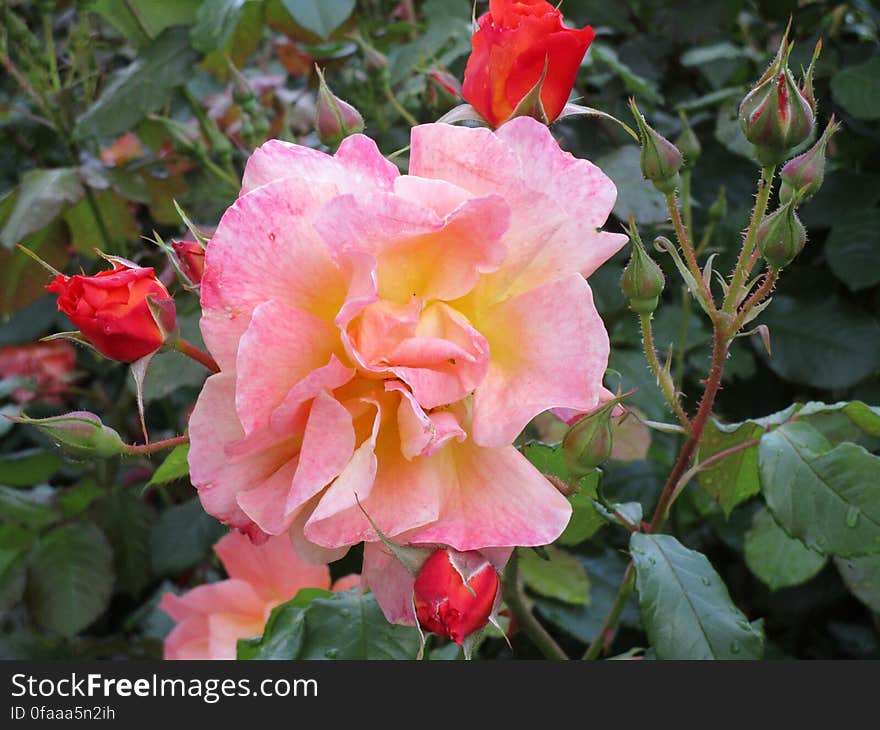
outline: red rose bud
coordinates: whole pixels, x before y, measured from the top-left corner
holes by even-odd
[[[820,189],[824,179],[826,159],[826,149],[831,136],[839,130],[840,124],[832,117],[822,136],[813,147],[786,163],[781,172],[780,202],[786,203],[796,194],[801,199],[807,199],[813,196]]]
[[[638,314],[649,315],[655,311],[659,303],[659,298],[665,286],[665,277],[660,267],[647,253],[633,224],[631,224],[630,235],[633,245],[631,258],[624,270],[621,279],[621,288],[629,303],[631,309]]]
[[[799,89],[787,64],[793,45],[788,42],[786,33],[776,57],[753,90],[746,95],[739,108],[740,123],[746,137],[754,146],[759,161],[764,165],[774,165],[783,161],[792,149],[803,143],[811,134],[814,123],[814,102]]]
[[[613,442],[611,423],[612,412],[617,404],[616,400],[588,414],[569,429],[562,441],[563,456],[570,475],[574,479],[578,479],[590,473],[610,458]]]
[[[27,417],[11,418],[15,422],[33,426],[39,429],[67,453],[75,457],[88,457],[107,458],[125,453],[126,447],[120,436],[115,430],[104,425],[97,415],[83,410],[49,418],[33,419]]]
[[[335,149],[346,137],[364,131],[364,120],[356,108],[335,96],[327,85],[322,72],[316,67],[319,78],[319,87],[315,126],[320,141],[327,146]]]
[[[156,350],[163,345],[168,335],[177,326],[173,300],[165,288],[156,278],[153,269],[140,267],[114,258],[115,268],[92,276],[78,275],[70,277],[59,275],[45,288],[58,295],[58,309],[67,315],[89,343],[108,358],[127,363],[133,362]],[[154,311],[161,312],[161,322],[157,322]]]
[[[467,636],[484,627],[488,622],[494,606],[499,586],[498,576],[493,566],[478,552],[459,552],[448,548],[436,550],[422,566],[415,580],[413,600],[417,618],[422,629],[448,638],[462,646]]]
[[[427,73],[431,80],[432,84],[438,88],[449,97],[450,101],[456,101],[461,98],[462,90],[461,82],[447,70],[443,69],[432,69]]]
[[[635,100],[631,99],[629,105],[638,125],[641,144],[641,152],[640,165],[643,176],[652,182],[657,189],[664,194],[673,193],[680,185],[679,171],[683,164],[683,156],[679,149],[649,126],[637,106]]]
[[[805,229],[798,217],[795,210],[796,198],[792,198],[777,210],[762,221],[756,233],[756,243],[771,269],[778,270],[790,264],[805,246],[807,238]]]
[[[492,126],[497,127],[512,116],[524,100],[544,76],[540,89],[540,100],[547,123],[551,122],[559,116],[568,100],[582,60],[595,34],[590,26],[578,30],[565,27],[559,10],[544,0],[490,0],[489,11],[478,19],[478,29],[472,37],[472,52],[467,62],[462,92],[463,96]]]
[[[193,285],[198,285],[202,278],[204,272],[205,260],[205,250],[203,246],[197,242],[181,240],[172,240],[171,245],[177,257],[181,271]]]

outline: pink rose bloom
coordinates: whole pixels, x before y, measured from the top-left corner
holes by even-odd
[[[615,203],[616,187],[598,168],[561,150],[545,125],[520,117],[494,131],[441,124],[413,128],[409,175],[402,175],[363,134],[345,139],[335,156],[280,141],[267,141],[248,161],[240,197],[224,214],[207,250],[201,293],[203,336],[221,371],[207,380],[190,422],[190,472],[206,511],[257,540],[289,532],[300,554],[323,563],[339,558],[353,545],[366,540],[365,573],[382,549],[357,500],[387,536],[404,543],[448,545],[460,551],[549,544],[563,531],[570,517],[570,504],[511,444],[530,419],[551,407],[588,411],[598,403],[610,344],[586,278],[623,245],[627,237],[599,231]],[[395,620],[381,591],[375,593],[390,620]]]
[[[302,562],[294,550],[287,535],[273,538],[257,546],[241,533],[229,532],[213,547],[230,577],[226,580],[199,586],[180,596],[170,593],[163,594],[159,607],[178,623],[164,641],[164,659],[236,659],[237,639],[260,636],[273,607],[292,599],[301,588],[331,589],[330,572],[326,565],[313,565]],[[359,584],[359,576],[353,575],[342,578],[333,585],[333,590],[345,590]]]

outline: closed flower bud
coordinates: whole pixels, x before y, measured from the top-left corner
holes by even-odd
[[[83,410],[54,417],[39,419],[32,419],[25,417],[11,419],[17,422],[33,426],[44,433],[67,453],[73,456],[82,458],[86,457],[107,458],[125,453],[125,445],[117,431],[104,425],[97,415]]]
[[[677,139],[675,145],[684,157],[684,166],[691,169],[695,164],[701,153],[702,149],[698,138],[691,127],[686,117],[682,112],[681,117],[683,127],[682,131]]]
[[[833,134],[840,128],[840,124],[832,117],[822,136],[813,147],[786,163],[781,172],[780,200],[784,203],[789,201],[796,193],[802,199],[807,199],[813,196],[820,188],[824,180],[827,144]]]
[[[787,64],[792,47],[785,36],[776,57],[758,83],[744,98],[739,109],[740,122],[746,138],[753,144],[759,161],[764,165],[774,165],[783,161],[792,149],[803,143],[811,135],[815,119],[814,103],[799,89]]]
[[[76,275],[69,277],[60,274],[45,288],[58,295],[58,309],[66,314],[89,343],[104,356],[125,363],[131,363],[159,349],[176,326],[174,303],[167,290],[156,278],[152,268],[139,266],[118,258],[112,258],[114,269],[100,272],[94,276]],[[157,319],[157,311],[163,315]]]
[[[488,622],[493,610],[499,586],[498,574],[495,569],[479,552],[460,552],[447,548],[436,550],[423,565],[415,579],[413,590],[413,602],[418,622],[423,629],[448,638],[461,646],[467,636],[484,627]]]
[[[633,228],[631,234],[633,245],[632,254],[629,262],[624,269],[621,279],[621,288],[632,310],[639,314],[650,314],[655,311],[659,303],[659,298],[665,286],[665,277],[659,265],[648,255]]]
[[[630,106],[639,128],[641,144],[641,152],[640,165],[643,176],[652,182],[659,191],[665,194],[672,193],[679,185],[679,171],[683,164],[683,157],[681,151],[673,144],[663,137],[647,124],[643,116],[636,105],[635,100],[631,98]]]
[[[723,186],[719,191],[719,193],[715,200],[710,206],[708,211],[710,220],[717,224],[725,218],[727,214],[727,207],[726,192]]]
[[[177,257],[181,271],[193,285],[198,285],[201,281],[204,272],[205,260],[205,250],[202,245],[194,241],[176,240],[172,240],[171,245]]]
[[[326,84],[323,74],[320,69],[316,69],[319,77],[319,89],[316,110],[316,118],[315,125],[318,136],[322,143],[332,148],[336,148],[342,140],[351,135],[362,132],[364,128],[364,120],[356,108],[335,96]]]
[[[607,405],[602,406],[575,423],[564,436],[562,446],[565,462],[571,477],[577,479],[590,473],[597,467],[607,461],[611,453],[613,442],[611,423],[612,412],[617,404],[616,400]]]
[[[758,247],[771,269],[779,270],[791,263],[804,247],[806,243],[806,231],[795,211],[796,198],[792,198],[785,204],[764,219],[757,230],[756,239]]]

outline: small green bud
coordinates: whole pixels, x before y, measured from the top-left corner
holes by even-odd
[[[683,128],[675,144],[678,149],[684,156],[684,168],[693,168],[701,153],[702,148],[698,138],[691,127],[686,116],[682,111],[681,117]]]
[[[824,179],[826,160],[826,148],[831,136],[842,126],[832,117],[823,134],[813,147],[800,155],[787,162],[781,171],[780,201],[786,203],[797,193],[801,199],[807,199],[813,196],[820,189]]]
[[[758,247],[771,269],[779,270],[791,263],[804,247],[806,243],[806,230],[796,214],[795,205],[797,200],[792,198],[773,213],[767,216],[759,226],[756,235],[756,241]]]
[[[319,87],[315,125],[318,136],[322,143],[332,148],[336,148],[345,138],[353,134],[362,132],[364,128],[364,120],[356,108],[335,96],[327,85],[322,72],[316,67],[319,78]]]
[[[36,427],[61,447],[64,451],[72,456],[82,458],[86,457],[107,458],[125,453],[126,448],[119,434],[114,430],[104,425],[97,415],[83,410],[43,419],[33,419],[26,417],[13,418],[14,421]]]
[[[562,441],[563,454],[570,476],[576,480],[590,473],[598,466],[607,461],[611,453],[613,442],[611,415],[617,401],[613,401],[594,411],[575,423],[567,432]]]
[[[724,187],[721,187],[715,201],[710,205],[708,213],[711,221],[717,224],[725,218],[727,214],[727,207],[726,192]]]
[[[645,178],[651,181],[658,190],[664,194],[673,193],[680,185],[679,171],[683,164],[683,157],[681,151],[673,144],[658,133],[646,123],[645,119],[639,110],[634,99],[630,99],[630,107],[638,125],[642,147],[640,163],[642,173]]]
[[[665,286],[665,277],[659,265],[648,255],[634,226],[631,221],[630,235],[633,245],[631,258],[624,270],[621,279],[621,288],[632,310],[639,314],[650,314],[655,311],[659,303],[659,298]]]

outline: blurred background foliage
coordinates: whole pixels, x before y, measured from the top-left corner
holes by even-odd
[[[184,337],[199,343],[197,299],[177,284],[163,254],[143,237],[184,237],[174,200],[208,233],[236,195],[244,162],[255,147],[273,136],[319,148],[313,129],[317,63],[335,92],[358,108],[383,152],[395,153],[408,145],[409,117],[430,123],[461,101],[435,75],[443,70],[460,79],[470,49],[470,0],[2,0],[0,41],[0,317],[0,410],[37,416],[91,409],[133,443],[140,436],[128,369],[61,344],[30,346],[42,336],[72,328],[43,289],[47,274],[14,248],[20,242],[65,273],[102,269],[95,248],[153,266],[175,291]],[[832,142],[824,189],[801,212],[810,234],[806,250],[787,271],[763,322],[771,329],[772,358],[757,337],[739,339],[732,351],[717,410],[730,423],[779,411],[792,402],[856,400],[880,404],[880,56],[877,43],[880,12],[870,1],[720,0],[565,0],[562,10],[573,24],[592,24],[598,34],[583,64],[574,93],[585,103],[629,121],[626,99],[635,95],[654,128],[675,139],[685,112],[703,147],[693,169],[693,220],[699,238],[710,225],[710,207],[723,189],[727,208],[705,241],[720,271],[731,269],[759,173],[735,118],[738,102],[769,61],[792,15],[795,68],[806,65],[819,37],[824,45],[816,73],[820,131],[832,113],[845,125]],[[159,474],[151,461],[75,462],[61,455],[34,431],[0,419],[0,657],[157,657],[170,623],[155,607],[158,596],[221,576],[209,549],[224,528],[202,512],[185,477],[185,453],[177,452]],[[747,617],[764,619],[768,657],[880,658],[880,564],[831,561],[799,553],[780,557],[775,525],[753,499],[726,513],[709,483],[688,488],[673,515],[672,529],[686,544],[707,554]],[[581,654],[607,614],[625,565],[625,533],[581,509],[548,562],[522,557],[522,573],[539,615],[566,649]],[[637,148],[613,122],[582,118],[559,122],[552,129],[564,147],[602,167],[619,188],[611,231],[633,214],[646,240],[669,231],[662,197],[640,177]],[[676,453],[675,435],[649,434],[632,420],[618,428],[615,453],[593,485],[606,499],[649,514]],[[639,389],[632,401],[650,420],[670,419],[640,351],[638,328],[619,291],[624,252],[590,279],[613,342],[609,386]],[[154,440],[181,433],[206,372],[176,353],[158,355],[146,381],[147,421]],[[693,398],[709,356],[709,329],[675,286],[668,286],[655,328],[659,349],[675,348],[673,371]],[[633,602],[608,648],[648,645]],[[560,425],[542,417],[524,436],[558,441]],[[491,638],[480,651],[486,657],[510,655],[503,641]],[[517,656],[537,656],[527,639],[514,636]],[[358,570],[356,550],[333,573]],[[533,446],[533,462],[555,458]],[[406,150],[395,159],[405,170]]]

